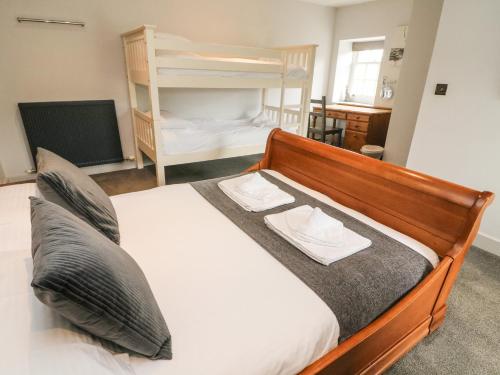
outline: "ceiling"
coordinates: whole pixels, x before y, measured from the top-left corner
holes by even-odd
[[[375,0],[300,0],[303,1],[313,3],[326,6],[330,6],[335,7],[351,5],[369,2]]]

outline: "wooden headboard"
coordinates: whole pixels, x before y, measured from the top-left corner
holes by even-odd
[[[487,204],[493,200],[493,194],[489,192],[480,192],[410,170],[295,135],[276,129],[270,134],[264,157],[254,169],[261,169],[265,168],[275,170],[290,178],[374,219],[414,238],[432,248],[441,256],[448,255],[452,256],[457,247],[473,240],[468,237],[476,235],[480,216]]]

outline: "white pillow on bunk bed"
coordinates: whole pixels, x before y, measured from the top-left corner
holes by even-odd
[[[305,69],[298,65],[293,64],[289,64],[288,67],[287,78],[295,79],[299,79],[299,80],[308,78],[307,77],[307,73]]]
[[[160,121],[159,121],[161,129],[192,129],[198,127],[195,123],[189,120],[181,118],[166,110],[161,110],[160,113]],[[151,111],[147,111],[146,114],[151,115]]]
[[[259,113],[250,120],[250,122],[253,126],[260,127],[267,127],[272,126],[274,127],[276,125],[267,115],[264,111],[262,111]]]

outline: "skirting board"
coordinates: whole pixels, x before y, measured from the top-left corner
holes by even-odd
[[[90,175],[110,172],[129,169],[132,169],[136,167],[135,161],[131,160],[125,160],[125,161],[117,163],[105,164],[93,166],[85,167],[80,168],[86,172],[86,173]]]
[[[486,251],[494,254],[498,256],[500,256],[500,240],[485,234],[479,233],[478,234],[476,239],[474,242],[474,246],[476,246]]]

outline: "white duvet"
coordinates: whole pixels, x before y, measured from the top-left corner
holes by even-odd
[[[173,185],[112,197],[119,220],[123,248],[131,254],[144,271],[172,334],[174,359],[170,361],[153,361],[133,356],[113,355],[93,339],[72,327],[35,299],[29,286],[31,279],[29,207],[27,196],[36,192],[33,183],[0,189],[0,218],[4,227],[0,244],[0,329],[2,333],[0,367],[0,374],[82,374],[135,373],[139,375],[169,374],[294,374],[337,345],[339,329],[336,317],[318,296],[203,198],[188,184]],[[438,261],[436,254],[423,245],[354,211],[344,208],[322,195],[300,186],[273,171],[272,174],[330,204],[342,209],[420,252],[434,264]]]
[[[184,120],[185,124],[182,127],[170,126],[171,122],[167,119],[161,127],[161,131],[163,143],[164,155],[172,155],[207,151],[212,150],[261,145],[263,149],[267,141],[268,135],[277,125],[270,122],[257,127],[249,120]],[[296,132],[297,126],[284,129],[292,132]]]
[[[220,149],[239,147],[260,145],[264,146],[267,140],[269,134],[273,127],[257,127],[238,121],[217,121],[217,123],[203,124],[207,126],[199,126],[181,129],[176,129],[162,128],[161,131],[163,143],[164,155],[171,155],[198,152]]]

